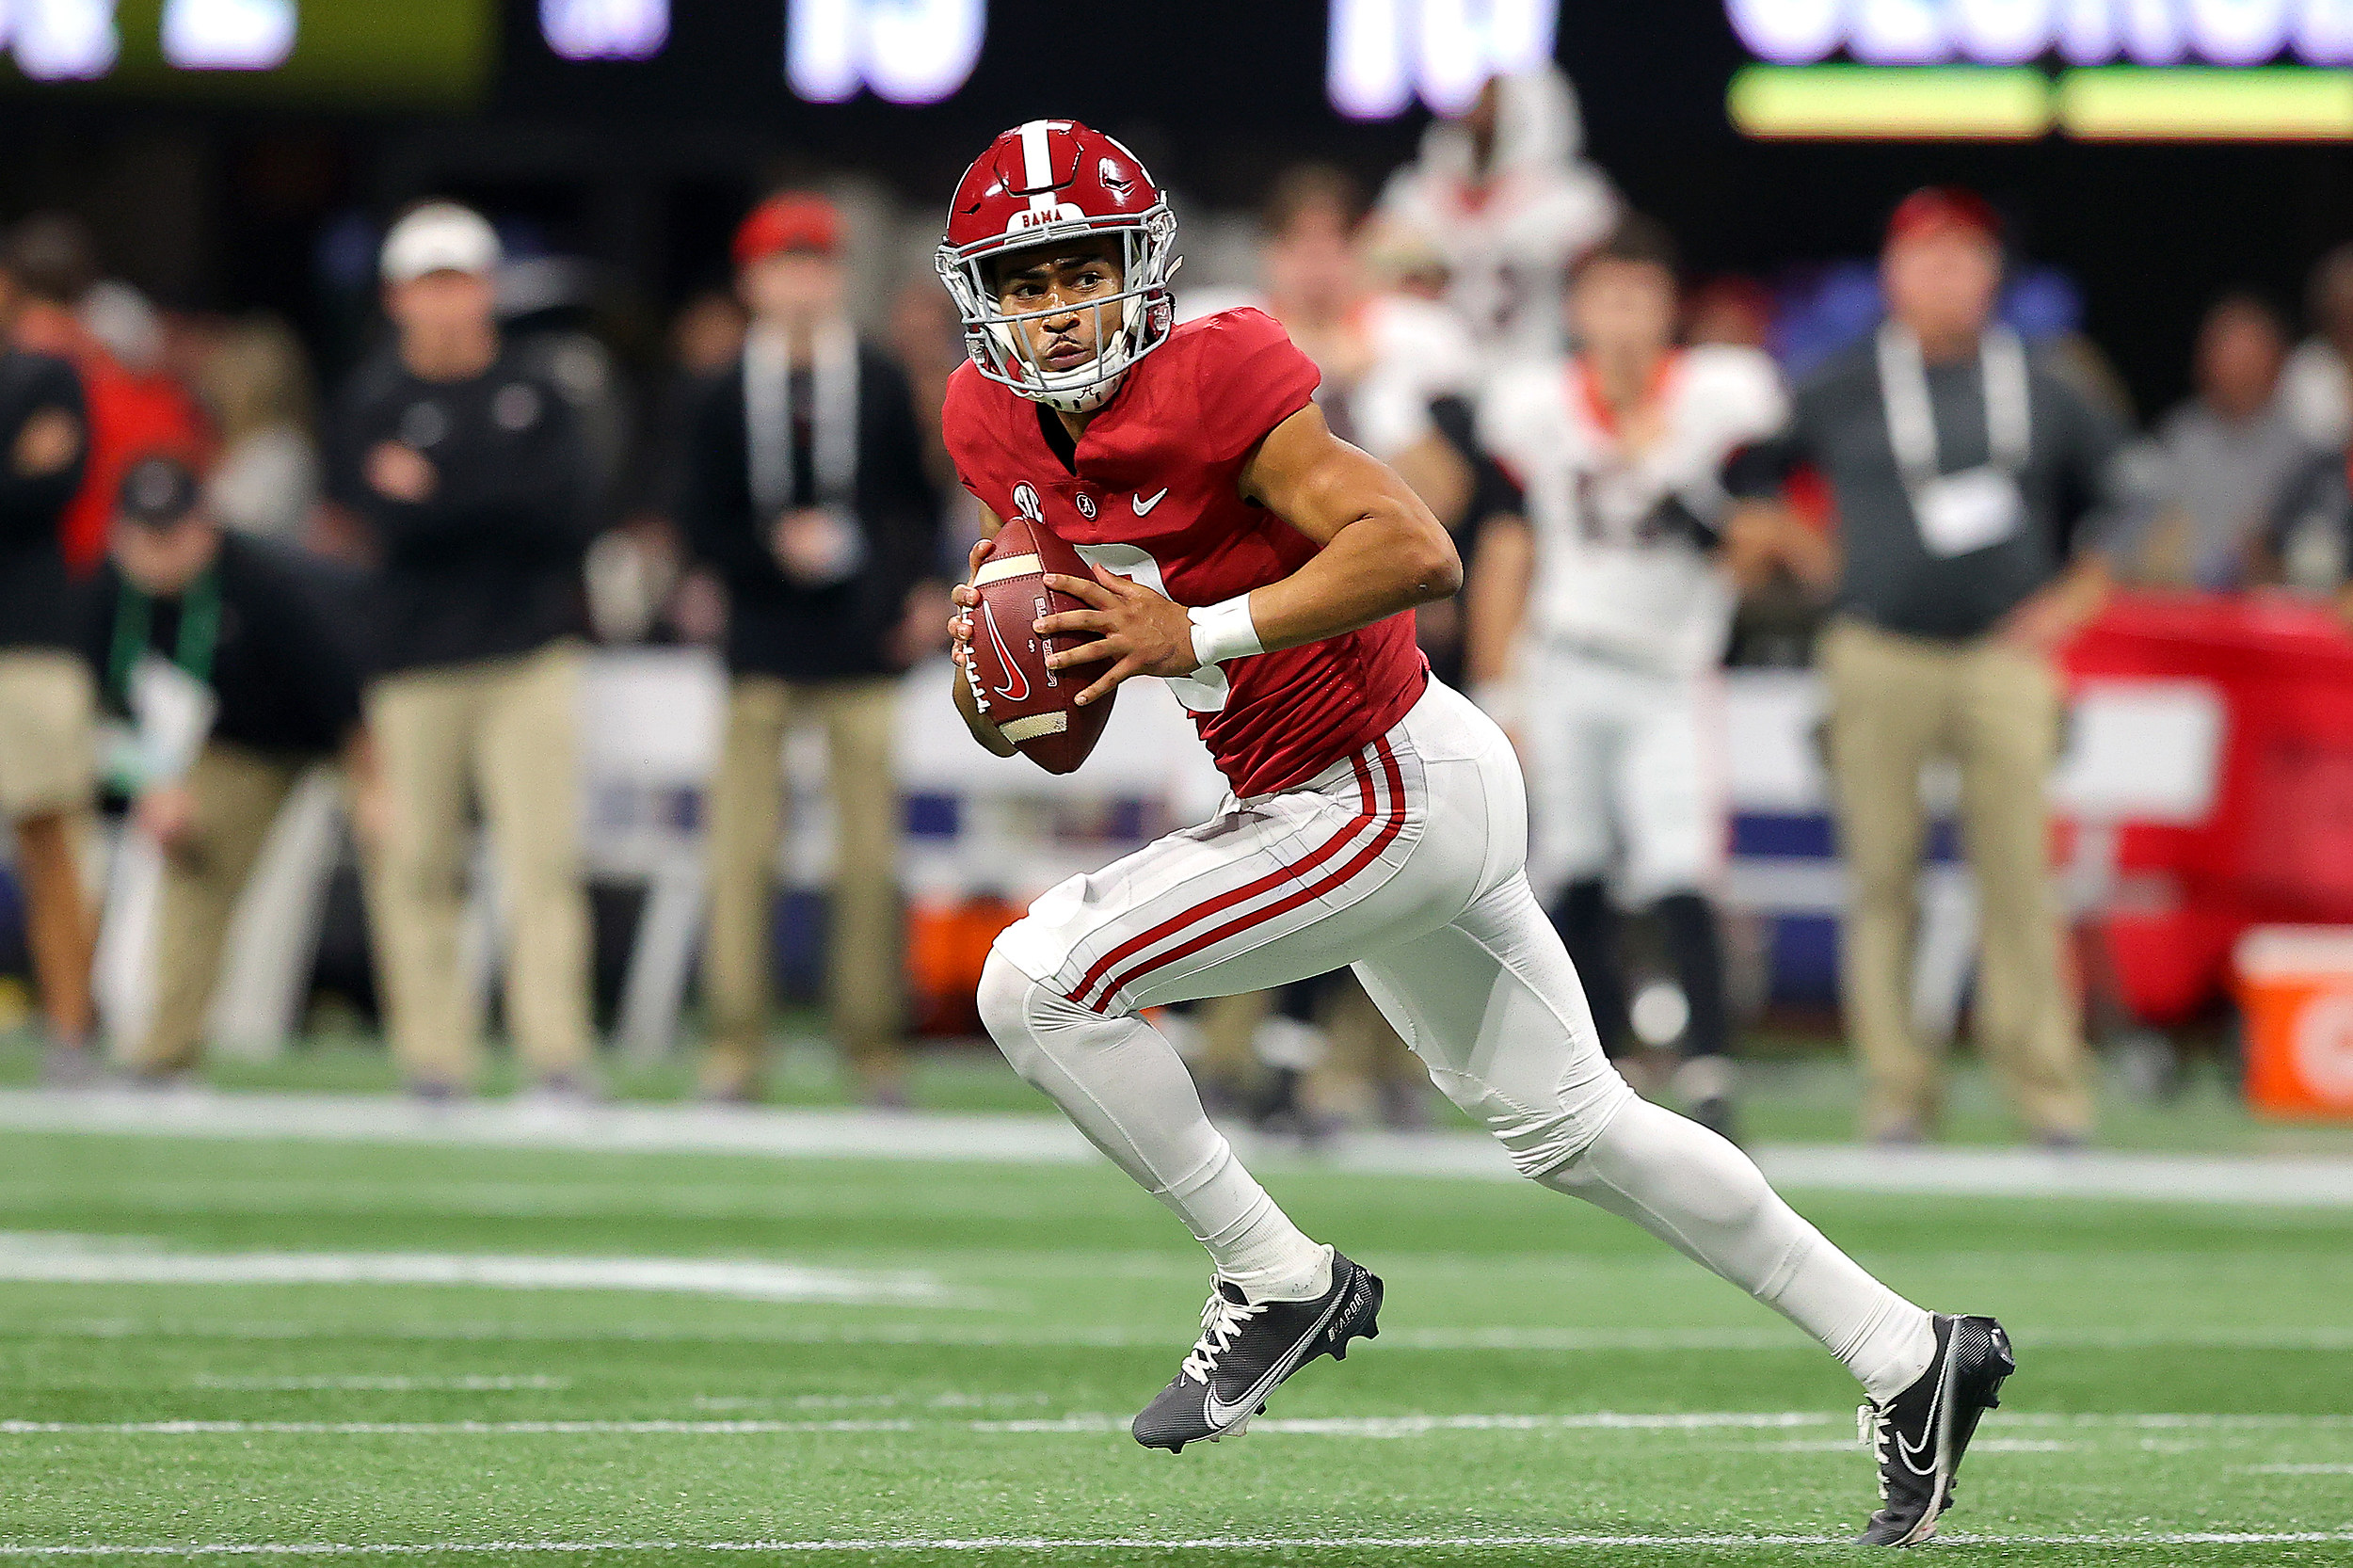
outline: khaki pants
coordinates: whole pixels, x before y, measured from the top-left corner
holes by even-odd
[[[475,1069],[479,1019],[460,952],[471,800],[478,800],[488,822],[507,941],[505,1017],[520,1056],[537,1077],[578,1075],[590,1059],[589,917],[580,860],[575,711],[579,652],[561,644],[519,658],[394,675],[373,683],[365,704],[381,767],[385,811],[376,936],[394,1058],[412,1083],[459,1088]]]
[[[90,806],[95,792],[95,683],[88,668],[76,654],[50,649],[0,648],[0,823],[84,809]]]
[[[1832,705],[1830,759],[1850,890],[1841,952],[1848,1024],[1866,1075],[1865,1131],[1875,1136],[1928,1130],[1942,1109],[1939,1065],[1913,1032],[1910,978],[1926,817],[1918,793],[1921,769],[1931,756],[1951,756],[1961,768],[1962,842],[1978,891],[1981,935],[1975,1016],[1978,1047],[2024,1120],[2039,1134],[2080,1135],[2093,1120],[2077,1008],[2062,966],[2062,937],[2050,871],[2045,786],[2058,749],[2061,693],[2054,669],[2030,653],[1988,639],[1955,646],[1892,633],[1843,617],[1824,630],[1817,657]]]
[[[901,808],[892,759],[892,733],[900,682],[885,678],[800,683],[764,676],[738,676],[731,683],[723,754],[711,796],[709,834],[711,916],[705,952],[704,992],[712,1036],[705,1085],[729,1093],[745,1089],[758,1079],[772,1009],[769,932],[784,791],[779,757],[788,729],[797,721],[819,722],[826,732],[837,836],[828,942],[828,1006],[836,1037],[853,1067],[870,1083],[888,1081],[898,1073],[904,960],[897,881]]]
[[[207,743],[184,781],[194,807],[188,833],[166,856],[157,930],[155,999],[149,1032],[133,1052],[133,1064],[140,1073],[166,1074],[192,1064],[200,1050],[232,918],[273,824],[292,790],[312,764],[312,759],[261,753],[217,740]]]

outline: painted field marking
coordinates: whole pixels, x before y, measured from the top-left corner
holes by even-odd
[[[488,1375],[417,1376],[360,1374],[326,1374],[303,1376],[239,1377],[199,1374],[190,1381],[192,1385],[210,1389],[241,1391],[424,1392],[490,1392],[564,1390],[572,1387],[572,1378],[548,1375]]]
[[[876,1112],[609,1104],[553,1118],[504,1102],[430,1107],[382,1096],[251,1092],[207,1095],[181,1104],[146,1096],[0,1090],[0,1128],[15,1130],[186,1137],[751,1155],[775,1158],[1047,1165],[1093,1164],[1101,1157],[1059,1116]],[[1765,1145],[1757,1160],[1777,1187],[1804,1190],[2353,1208],[2353,1160],[2110,1153],[2054,1154],[2020,1149],[1953,1147],[1897,1151],[1841,1145]],[[1247,1160],[1267,1169],[1501,1180],[1520,1179],[1497,1145],[1481,1132],[1444,1129],[1417,1134],[1358,1133],[1308,1159],[1239,1133],[1234,1141]]]
[[[605,1323],[572,1326],[449,1321],[340,1324],[288,1320],[78,1319],[0,1325],[0,1337],[140,1338],[209,1338],[232,1340],[394,1339],[529,1343],[850,1344],[920,1347],[1151,1349],[1178,1342],[1171,1328],[1078,1327],[1054,1329],[931,1323],[776,1324],[701,1328],[662,1323]],[[1428,1352],[1811,1352],[1814,1347],[1794,1330],[1777,1327],[1674,1330],[1541,1328],[1385,1329],[1378,1353],[1406,1351]],[[2328,1352],[2353,1350],[2353,1327],[2308,1326],[2122,1330],[2020,1327],[2010,1334],[2014,1342],[2037,1350],[2242,1349]]]
[[[369,1252],[200,1252],[173,1250],[152,1241],[58,1233],[0,1233],[0,1281],[73,1284],[449,1286],[504,1289],[655,1291],[728,1297],[762,1302],[853,1304],[972,1304],[970,1298],[953,1298],[932,1275],[917,1272],[866,1272],[752,1259]]]
[[[1242,1536],[1186,1538],[913,1537],[831,1540],[701,1541],[557,1541],[157,1544],[0,1544],[0,1557],[416,1556],[441,1553],[553,1553],[586,1554],[680,1553],[1051,1553],[1109,1550],[1216,1552],[1343,1549],[1388,1551],[1437,1548],[1724,1548],[1850,1544],[1851,1536],[1821,1534],[1594,1534],[1473,1536]],[[1939,1534],[1938,1541],[1952,1544],[2112,1546],[2224,1544],[2317,1544],[2353,1542],[2353,1531],[2225,1531],[2209,1530],[2058,1534]]]
[[[0,1436],[72,1435],[537,1436],[665,1435],[732,1436],[920,1432],[996,1434],[1099,1433],[1128,1430],[1128,1416],[1101,1413],[1073,1413],[1051,1416],[941,1421],[892,1416],[816,1419],[703,1418],[376,1421],[262,1420],[192,1418],[118,1422],[0,1419]],[[1252,1423],[1252,1432],[1366,1439],[1387,1439],[1462,1432],[1641,1432],[1775,1431],[1845,1425],[1847,1416],[1821,1412],[1598,1412],[1559,1413],[1465,1413],[1258,1419]],[[1988,1433],[2006,1429],[2138,1432],[2312,1432],[2353,1429],[2353,1416],[2331,1414],[2129,1413],[2080,1415],[2005,1413],[1988,1417]],[[2064,1442],[1988,1437],[2019,1451],[2057,1451]]]

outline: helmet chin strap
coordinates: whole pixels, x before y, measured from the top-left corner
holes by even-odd
[[[1024,390],[1022,394],[1056,411],[1074,414],[1091,412],[1108,403],[1123,385],[1128,370],[1124,367],[1108,377],[1080,390],[1060,392],[1042,390]]]

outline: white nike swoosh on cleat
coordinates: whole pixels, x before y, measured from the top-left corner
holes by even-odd
[[[1328,1327],[1348,1298],[1348,1290],[1337,1291],[1334,1301],[1309,1331],[1299,1337],[1289,1352],[1271,1368],[1238,1400],[1228,1404],[1220,1401],[1211,1384],[1205,1400],[1205,1416],[1210,1427],[1222,1429],[1238,1415],[1246,1419],[1273,1390],[1298,1365],[1301,1355]]]
[[[1914,1447],[1900,1432],[1897,1439],[1897,1448],[1906,1467],[1917,1476],[1933,1476],[1941,1464],[1940,1438],[1952,1371],[1952,1357],[1948,1354],[1942,1368],[1925,1425],[1923,1444]],[[1926,1464],[1919,1463],[1924,1456],[1930,1462]]]
[[[1169,488],[1165,487],[1148,498],[1139,494],[1132,495],[1132,504],[1135,515],[1141,517],[1148,515],[1169,492]]]

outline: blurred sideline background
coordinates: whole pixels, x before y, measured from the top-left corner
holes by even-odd
[[[725,702],[713,592],[672,517],[684,387],[741,348],[728,245],[747,209],[775,189],[822,188],[841,213],[852,312],[906,367],[926,433],[962,344],[929,263],[947,190],[988,136],[1032,115],[1077,115],[1126,140],[1175,196],[1187,295],[1264,288],[1262,206],[1286,170],[1310,161],[1344,169],[1370,196],[1494,75],[1557,63],[1574,85],[1580,130],[1556,150],[1677,235],[1692,289],[1694,331],[1767,347],[1795,381],[1878,321],[1873,256],[1890,207],[1926,183],[1973,185],[2002,212],[2013,262],[2004,313],[2033,343],[2060,345],[2138,430],[2160,475],[2176,409],[2217,409],[2247,441],[2295,449],[2236,496],[2217,565],[2177,543],[2196,498],[2153,479],[2124,574],[2137,584],[2072,655],[2079,696],[2054,796],[2076,976],[2106,1068],[2105,1140],[2126,1144],[2353,1151],[2353,1028],[2323,1032],[2274,1126],[2247,1119],[2236,948],[2250,927],[2353,921],[2353,651],[2335,617],[2348,570],[2337,515],[2280,522],[2294,480],[2344,464],[2343,343],[2353,346],[2353,295],[2315,270],[2353,228],[2353,42],[2321,4],[2249,4],[2238,33],[2208,38],[2200,7],[2114,8],[2171,18],[2166,36],[2063,37],[1992,40],[1969,4],[1929,8],[1933,39],[1875,38],[1834,5],[1669,0],[1644,7],[1398,0],[1280,8],[1140,2],[1086,18],[1024,0],[783,0],[674,8],[661,0],[411,0],[397,8],[322,0],[22,0],[0,64],[0,216],[67,213],[86,227],[99,277],[79,314],[127,376],[176,389],[202,409],[226,466],[268,446],[290,474],[244,525],[332,552],[347,544],[315,508],[322,402],[382,340],[376,254],[390,221],[420,198],[455,197],[489,216],[504,244],[499,312],[577,403],[601,484],[584,590],[596,640],[580,697],[584,807],[605,1080],[617,1094],[691,1093],[702,803]],[[1131,687],[1112,742],[1072,780],[984,760],[948,717],[944,664],[914,667],[897,719],[910,1010],[916,1104],[975,1109],[1032,1105],[976,1033],[968,993],[989,935],[1041,888],[1209,809],[1220,787],[1163,693]],[[1819,610],[1794,590],[1745,605],[1723,684],[1733,853],[1721,902],[1758,1137],[1843,1137],[1854,1116],[1840,1045],[1835,922],[1843,896],[1818,752],[1821,694],[1807,666]],[[389,1089],[362,901],[331,783],[297,795],[246,905],[213,1017],[214,1080],[249,1086]],[[792,802],[770,944],[784,1048],[762,1092],[785,1101],[854,1098],[821,1005],[833,846],[821,737],[796,733],[783,760]],[[1965,1016],[1976,915],[1946,824],[1923,883],[1916,1011],[1938,1038]],[[33,1017],[21,901],[0,885],[0,1027],[21,1042],[0,1064],[30,1076]],[[1974,1142],[2010,1131],[1990,1092],[1965,1079],[1947,1132]],[[1339,1069],[1311,1091],[1318,1128],[1385,1109]],[[954,573],[976,522],[949,477],[940,569]],[[1675,1045],[1675,1001],[1657,990],[1635,1023],[1654,1048]],[[479,899],[468,951],[487,978],[494,919]],[[1637,932],[1637,998],[1665,967]],[[1948,816],[1951,780],[1925,785]]]

